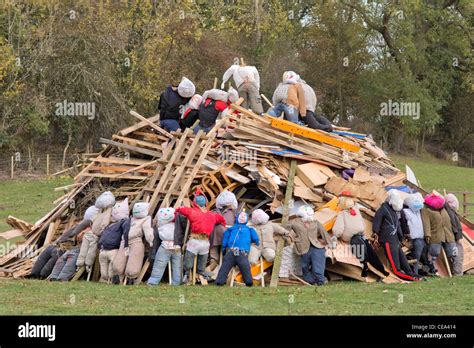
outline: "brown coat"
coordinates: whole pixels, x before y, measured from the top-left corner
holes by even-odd
[[[306,104],[304,91],[301,83],[296,83],[298,84],[293,84],[289,85],[288,90],[288,96],[286,102],[287,104],[295,107],[299,109],[299,112],[302,117],[306,116]]]
[[[295,248],[296,254],[301,255],[306,254],[309,250],[311,245],[318,248],[323,248],[330,243],[330,236],[324,227],[320,222],[316,220],[308,223],[303,222],[301,218],[299,218],[289,222],[288,225],[289,228],[294,231],[295,235]]]
[[[279,225],[271,222],[267,222],[267,223],[259,225],[252,226],[257,232],[260,242],[259,246],[257,247],[260,251],[264,248],[268,248],[276,250],[276,244],[274,238],[274,234],[283,236],[288,234],[288,231]]]
[[[104,229],[110,224],[111,220],[112,207],[111,207],[101,211],[94,220],[92,224],[92,233],[97,236],[100,237]]]
[[[436,210],[429,208],[425,208],[421,210],[421,215],[425,237],[431,237],[431,243],[437,244],[443,242],[454,242],[455,240],[449,215],[446,210],[447,209]]]

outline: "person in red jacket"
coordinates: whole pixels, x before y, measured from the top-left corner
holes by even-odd
[[[207,262],[210,245],[209,239],[210,235],[214,229],[215,225],[220,224],[225,226],[226,222],[223,216],[207,209],[207,200],[203,193],[198,189],[194,194],[193,204],[193,208],[181,206],[175,209],[175,214],[179,213],[186,217],[189,221],[191,230],[190,238],[186,245],[186,250],[184,260],[184,268],[185,274],[183,280],[184,284],[190,280],[190,272],[193,267],[194,257],[198,255],[197,264],[197,273],[203,276],[207,280],[211,279],[205,270]]]

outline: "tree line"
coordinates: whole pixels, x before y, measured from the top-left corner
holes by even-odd
[[[370,134],[385,148],[397,151],[457,151],[462,157],[474,152],[474,141],[472,65],[474,3],[469,0],[418,0],[408,1],[386,0],[377,1],[355,0],[278,1],[274,0],[177,1],[139,0],[113,1],[78,1],[64,0],[33,1],[5,0],[0,5],[0,147],[3,152],[23,151],[31,154],[59,147],[66,151],[90,151],[98,147],[98,140],[135,121],[127,113],[131,108],[148,117],[156,114],[159,95],[168,84],[177,84],[184,75],[194,82],[199,92],[211,88],[215,77],[220,79],[235,57],[243,57],[246,63],[258,67],[261,78],[261,92],[270,98],[284,71],[294,70],[316,90],[319,112],[340,125],[352,127],[355,131]],[[64,112],[68,103],[80,103],[94,108],[94,116]]]

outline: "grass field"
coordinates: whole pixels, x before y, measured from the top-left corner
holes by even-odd
[[[29,280],[10,280],[0,279],[0,315],[54,314],[133,315],[158,314],[179,315],[209,315],[213,314],[228,315],[373,315],[449,315],[474,314],[472,303],[472,291],[474,284],[474,275],[456,278],[430,279],[420,283],[388,285],[378,283],[368,284],[350,281],[333,282],[323,287],[280,287],[276,289],[248,288],[186,287],[170,287],[166,286],[150,287],[143,285],[130,287],[114,286],[84,282],[64,283]],[[54,207],[51,202],[62,194],[52,188],[72,183],[70,179],[0,182],[0,232],[11,228],[3,221],[9,214],[33,223]],[[412,168],[425,189],[469,190],[474,192],[474,169],[455,167],[446,162],[424,157],[414,159],[409,157],[391,156],[399,167],[403,169],[405,162]]]
[[[307,287],[245,288],[186,286],[174,287],[166,286],[150,287],[146,285],[125,287],[83,282],[64,283],[30,280],[0,280],[0,315],[73,315],[217,315],[402,315],[463,315],[473,314],[472,305],[472,290],[474,286],[474,276],[430,279],[423,282],[407,284],[387,285],[379,283],[370,284],[347,281],[334,282],[322,287]]]

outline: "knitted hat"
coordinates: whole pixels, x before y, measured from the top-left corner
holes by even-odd
[[[183,77],[179,85],[178,86],[178,93],[181,97],[186,98],[191,98],[195,93],[195,87],[193,83],[188,79],[185,77]]]
[[[252,212],[252,221],[253,225],[259,225],[267,223],[269,220],[269,215],[265,213],[265,211],[261,209],[257,209]]]

